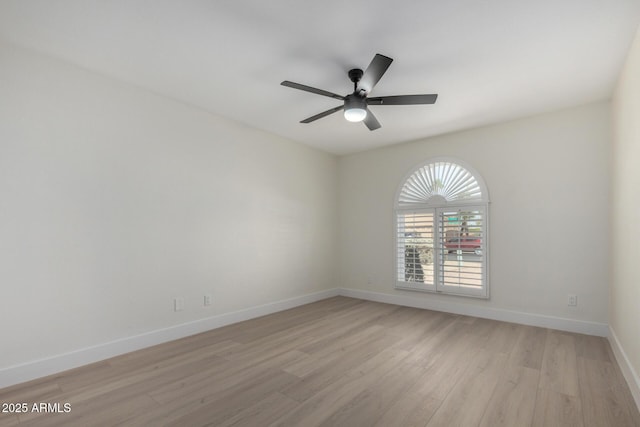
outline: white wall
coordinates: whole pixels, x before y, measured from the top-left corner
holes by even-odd
[[[607,329],[608,267],[610,108],[609,103],[599,103],[501,124],[356,154],[339,159],[340,181],[339,199],[340,221],[340,279],[343,287],[369,292],[400,296],[406,301],[429,301],[428,306],[448,308],[453,304],[471,314],[481,309],[509,311],[596,323]],[[452,156],[475,168],[486,182],[490,196],[490,301],[394,290],[393,202],[396,190],[410,169],[434,156]],[[578,307],[567,307],[567,294],[578,294]]]
[[[612,274],[610,298],[610,327],[617,338],[622,351],[626,354],[627,362],[630,367],[627,378],[632,387],[638,405],[640,406],[640,273],[639,267],[640,255],[640,169],[640,31],[639,29],[620,76],[613,99],[613,129],[614,135],[612,168],[613,172],[612,251]]]
[[[336,194],[337,161],[334,157],[224,119],[55,60],[13,46],[0,44],[0,286],[2,299],[0,369],[18,365],[188,322],[334,288],[337,217]],[[173,312],[173,297],[185,297],[185,311]],[[202,300],[205,293],[213,294],[213,306],[204,308]]]

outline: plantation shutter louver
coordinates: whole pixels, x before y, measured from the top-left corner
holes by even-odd
[[[397,234],[399,235],[397,250],[398,280],[403,281],[409,284],[416,284],[435,288],[433,264],[434,252],[433,254],[435,229],[434,218],[434,212],[427,211],[415,213],[411,212],[404,213],[399,217],[398,222]]]
[[[440,230],[440,253],[439,274],[442,292],[482,295],[484,268],[483,245],[484,239],[484,210],[480,208],[470,208],[447,209],[439,209],[438,226]]]

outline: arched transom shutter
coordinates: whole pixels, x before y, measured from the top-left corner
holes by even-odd
[[[484,197],[480,184],[473,174],[463,167],[454,163],[442,161],[438,161],[426,165],[418,169],[407,179],[402,188],[397,201],[399,206],[409,206],[417,204],[440,204],[444,202],[454,202],[458,201],[471,202],[478,202],[483,201]]]

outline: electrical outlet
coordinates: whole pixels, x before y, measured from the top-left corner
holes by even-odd
[[[182,297],[178,297],[174,299],[174,310],[175,312],[184,310],[184,298]]]
[[[210,306],[212,303],[212,296],[210,295],[204,295],[204,306]]]
[[[577,295],[571,294],[568,295],[568,300],[567,305],[570,306],[577,306]]]

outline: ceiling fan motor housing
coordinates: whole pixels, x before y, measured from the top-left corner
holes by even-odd
[[[366,98],[355,93],[345,97],[344,102],[344,115],[347,120],[353,122],[358,122],[364,120],[367,115],[367,107]]]
[[[362,97],[357,94],[350,94],[345,97],[344,102],[344,110],[357,109],[362,109],[366,110],[367,107],[366,98]]]

